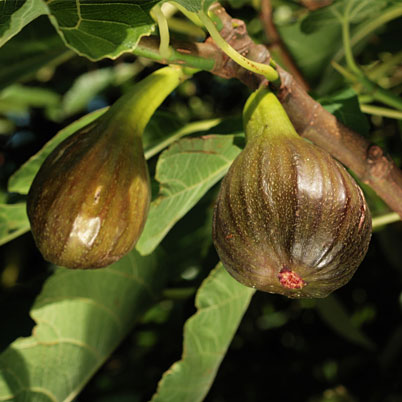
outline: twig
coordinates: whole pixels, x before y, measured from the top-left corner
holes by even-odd
[[[222,36],[213,22],[207,15],[203,10],[197,14],[202,22],[203,22],[215,44],[230,58],[242,67],[254,73],[262,75],[270,81],[275,81],[279,79],[278,73],[275,68],[268,64],[262,63],[257,63],[247,58],[240,53],[229,44]]]
[[[402,120],[402,112],[397,110],[371,105],[360,103],[360,108],[363,113],[379,116]]]
[[[177,41],[172,40],[170,44],[173,50],[168,58],[164,59],[159,52],[159,38],[155,36],[151,36],[142,38],[134,51],[135,55],[147,58],[163,64],[177,64],[212,72],[219,60],[216,54],[216,47],[211,43],[204,43]]]
[[[261,0],[261,18],[260,18],[269,41],[269,48],[271,52],[278,51],[280,59],[281,59],[285,67],[295,78],[303,87],[306,91],[309,90],[309,85],[300,72],[292,57],[288,51],[279,34],[277,30],[273,20],[272,7],[271,0]]]

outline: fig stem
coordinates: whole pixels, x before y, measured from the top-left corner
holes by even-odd
[[[106,121],[113,122],[112,124],[118,124],[121,128],[126,124],[132,133],[132,138],[141,137],[145,128],[154,112],[172,91],[183,81],[188,77],[180,67],[176,66],[170,66],[159,69],[133,86],[130,91],[115,102],[108,111],[102,116]]]
[[[228,56],[238,64],[244,68],[250,71],[264,76],[269,81],[274,81],[278,80],[279,76],[278,72],[274,68],[269,65],[255,62],[243,56],[239,53],[228,43],[223,39],[215,25],[205,12],[203,10],[198,13],[199,18],[205,26],[214,41],[219,48]]]
[[[253,138],[258,137],[261,135],[273,137],[274,136],[295,136],[299,137],[284,109],[274,93],[267,88],[263,87],[254,92],[248,99],[245,105],[243,113],[243,119],[245,126],[246,140],[248,141]]]
[[[153,7],[152,11],[157,21],[158,26],[159,30],[160,41],[159,50],[160,56],[164,59],[168,59],[171,55],[171,50],[169,46],[170,40],[168,23],[166,17],[162,11],[161,7],[158,4]]]

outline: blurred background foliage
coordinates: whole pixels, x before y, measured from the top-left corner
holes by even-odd
[[[368,254],[351,282],[335,294],[341,303],[342,312],[330,300],[294,300],[259,292],[255,295],[224,360],[206,400],[210,402],[239,401],[305,401],[312,402],[371,401],[402,402],[402,310],[402,223],[398,222],[382,227],[374,233]],[[57,131],[86,113],[111,104],[129,87],[160,66],[145,59],[126,54],[115,60],[90,61],[66,49],[46,17],[39,17],[0,50],[2,65],[0,72],[0,197],[2,201],[17,202],[20,196],[6,193],[7,180],[18,167],[45,144]],[[76,399],[80,401],[112,402],[145,401],[151,397],[163,372],[181,356],[183,323],[194,311],[194,296],[197,288],[218,260],[211,241],[211,217],[217,190],[216,185],[202,199],[171,231],[161,245],[166,255],[170,280],[161,300],[148,312]],[[332,112],[390,153],[399,166],[402,161],[402,120],[360,112],[358,105],[365,102],[358,86],[351,87],[329,63],[342,49],[339,24],[323,26],[311,33],[303,32],[302,22],[310,11],[298,1],[272,1],[275,22],[281,38],[310,87],[310,92]],[[4,350],[17,337],[30,335],[34,322],[28,317],[29,310],[44,281],[53,271],[36,250],[31,234],[27,233],[0,248],[0,350]],[[237,80],[225,80],[202,71],[180,86],[167,100],[158,113],[172,126],[178,127],[192,121],[222,117],[221,132],[242,131],[240,114],[249,90]],[[400,17],[381,27],[354,48],[354,55],[364,71],[383,86],[400,94],[402,89],[402,62],[391,62],[401,51],[402,21]],[[259,1],[233,0],[224,4],[230,14],[245,21],[255,42],[269,43],[259,17]],[[387,207],[366,188],[373,214],[387,212]],[[149,160],[152,175],[158,157]],[[37,40],[46,32],[47,42]],[[175,35],[180,38],[184,35],[179,28]],[[25,43],[24,47],[15,46],[16,42]]]

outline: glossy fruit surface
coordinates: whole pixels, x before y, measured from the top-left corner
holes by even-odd
[[[131,92],[121,98],[103,115],[59,144],[49,155],[41,167],[32,184],[28,195],[27,210],[32,232],[36,243],[44,258],[52,263],[71,268],[97,268],[109,265],[128,253],[134,246],[142,232],[148,212],[151,193],[147,166],[142,145],[142,133],[153,112],[172,90],[179,84],[182,73],[177,69],[168,67],[157,71],[135,86]]]
[[[141,138],[134,142],[127,140],[124,134],[106,128],[97,123],[78,132],[59,145],[50,155],[42,166],[34,181],[28,196],[28,214],[36,242],[45,259],[60,265],[73,268],[90,268],[106,266],[125,255],[134,245],[142,231],[149,206],[150,192],[147,168],[142,149]]]
[[[298,136],[274,95],[266,90],[258,90],[247,102],[244,113],[247,144],[230,168],[222,183],[214,212],[213,233],[214,243],[221,260],[231,275],[243,284],[257,289],[290,297],[324,297],[349,281],[366,254],[371,235],[371,216],[362,192],[348,172],[326,152]]]

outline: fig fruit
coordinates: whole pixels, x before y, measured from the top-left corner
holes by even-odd
[[[266,89],[260,89],[251,95],[245,106],[244,113],[246,146],[233,163],[222,182],[214,211],[213,226],[213,241],[221,261],[230,274],[242,284],[267,292],[280,294],[293,298],[317,298],[326,296],[349,281],[366,254],[371,236],[371,216],[362,191],[344,167],[323,150],[301,138],[296,132],[281,105],[273,93]]]
[[[34,239],[44,258],[52,263],[70,268],[97,268],[109,265],[122,257],[134,247],[143,229],[148,211],[151,193],[148,171],[142,145],[142,133],[153,112],[179,83],[183,74],[179,68],[167,67],[155,72],[135,85],[132,90],[121,98],[103,115],[62,142],[50,153],[35,177],[28,195],[27,210]]]

